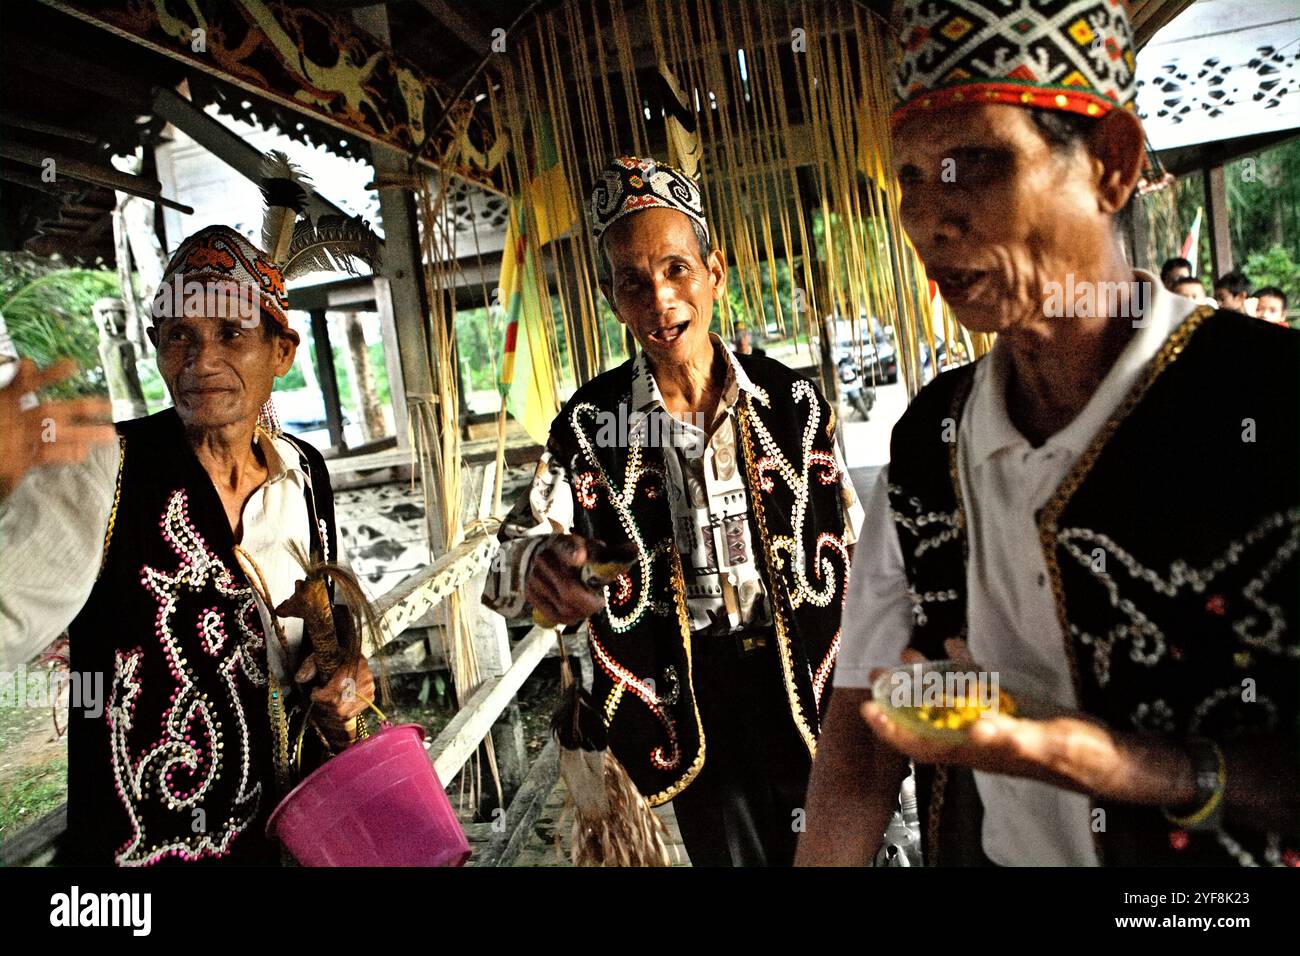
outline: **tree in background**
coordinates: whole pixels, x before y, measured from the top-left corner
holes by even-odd
[[[51,396],[64,398],[82,395],[107,395],[108,391],[98,354],[99,334],[93,316],[93,304],[98,298],[121,295],[117,274],[108,270],[71,267],[60,259],[36,257],[25,253],[0,254],[0,310],[19,355],[43,367],[62,357],[72,358],[80,368],[78,375],[49,389]]]
[[[1289,250],[1280,245],[1276,245],[1264,252],[1252,252],[1245,261],[1242,270],[1250,281],[1253,290],[1268,286],[1274,286],[1282,289],[1286,293],[1290,310],[1294,313],[1300,306],[1300,263]]]
[[[1229,231],[1235,267],[1244,272],[1255,288],[1267,285],[1280,286],[1295,303],[1300,295],[1300,137],[1234,161],[1224,167],[1229,217]],[[1180,254],[1181,246],[1199,210],[1205,206],[1204,175],[1197,171],[1180,176],[1172,187],[1148,194],[1144,199],[1147,250],[1137,258],[1157,269],[1164,260]],[[1196,267],[1208,287],[1213,269],[1208,225],[1202,225]]]
[[[1295,138],[1253,156],[1243,157],[1229,164],[1224,171],[1230,217],[1229,226],[1235,263],[1251,282],[1252,290],[1266,286],[1279,286],[1287,295],[1293,311],[1300,305],[1300,138]]]
[[[1229,227],[1235,262],[1243,263],[1253,254],[1276,248],[1284,250],[1293,261],[1300,260],[1300,137],[1277,146],[1234,161],[1225,167],[1225,183],[1230,214]],[[1253,282],[1256,278],[1247,272]]]

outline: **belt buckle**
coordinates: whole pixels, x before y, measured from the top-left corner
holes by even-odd
[[[741,633],[734,637],[739,657],[745,657],[767,646],[767,635],[760,632],[756,633]]]

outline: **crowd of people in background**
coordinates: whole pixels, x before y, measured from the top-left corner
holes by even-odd
[[[1193,265],[1187,258],[1175,257],[1165,261],[1160,274],[1162,283],[1169,291],[1202,304],[1216,304],[1219,308],[1239,312],[1286,327],[1289,301],[1285,292],[1277,286],[1264,286],[1251,291],[1251,281],[1241,271],[1230,271],[1215,279],[1212,286],[1212,295],[1207,294],[1204,281],[1193,273]]]

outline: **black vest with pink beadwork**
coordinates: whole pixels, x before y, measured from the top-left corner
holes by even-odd
[[[187,445],[179,418],[172,410],[117,425],[122,451],[117,500],[101,571],[86,604],[70,628],[70,665],[74,672],[103,674],[106,704],[101,716],[71,711],[69,725],[68,829],[59,857],[64,863],[139,866],[178,862],[278,863],[278,848],[263,835],[266,818],[277,800],[268,705],[267,640],[251,589],[233,554],[234,539],[216,488]],[[314,491],[306,496],[313,538],[332,559],[337,547],[332,500],[322,457],[307,444],[291,438]]]
[[[1280,734],[1295,749],[1300,684],[1300,334],[1233,313],[1204,310],[1175,332],[1038,516],[1042,550],[1051,576],[1079,708],[1119,730],[1228,741],[1254,734]],[[967,599],[965,516],[957,492],[955,427],[973,382],[973,365],[943,374],[920,393],[893,431],[889,497],[905,563],[914,617],[911,645],[931,658],[944,658],[943,640],[965,635]],[[1105,865],[1266,865],[1298,862],[1284,839],[1230,823],[1217,832],[1182,832],[1155,808],[1094,801],[1092,822],[1100,858]],[[926,859],[943,864],[981,863],[979,798],[968,770],[917,766]]]
[[[588,633],[595,669],[593,695],[604,711],[612,749],[652,805],[670,800],[698,775],[708,754],[708,727],[701,733],[691,661],[692,641],[660,447],[634,442],[612,443],[598,440],[603,421],[631,421],[631,360],[582,386],[553,422],[548,446],[553,466],[566,470],[576,496],[575,533],[607,541],[632,541],[640,557],[630,571],[606,590],[607,608],[589,620]],[[750,501],[755,544],[772,604],[778,649],[773,666],[781,668],[793,728],[812,752],[829,694],[829,681],[838,649],[848,567],[832,412],[810,381],[766,356],[737,356],[762,396],[741,392],[737,449]],[[728,636],[700,636],[694,640],[729,640]]]

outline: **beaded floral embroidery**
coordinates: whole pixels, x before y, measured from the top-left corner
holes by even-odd
[[[813,558],[821,588],[815,588],[809,579],[804,540],[804,528],[809,502],[809,483],[814,477],[823,484],[834,484],[840,475],[833,456],[813,450],[813,442],[820,424],[821,412],[812,383],[801,379],[794,384],[792,397],[794,404],[807,403],[809,410],[801,436],[800,460],[798,469],[787,459],[758,414],[750,416],[754,436],[762,454],[756,465],[762,490],[769,493],[775,489],[770,473],[778,474],[793,494],[794,506],[791,518],[792,535],[772,538],[773,561],[780,567],[787,561],[792,581],[787,593],[792,607],[796,610],[806,601],[818,607],[826,607],[838,596],[843,600],[844,589],[839,585],[833,561],[823,553],[827,550],[837,552],[848,567],[848,553],[841,537],[828,533],[818,535]]]
[[[1128,644],[1130,660],[1149,667],[1166,657],[1170,645],[1162,628],[1130,601],[1122,600],[1114,572],[1121,571],[1131,580],[1142,582],[1158,595],[1173,599],[1185,590],[1198,594],[1205,593],[1227,569],[1238,564],[1252,550],[1266,547],[1273,557],[1259,564],[1259,570],[1244,586],[1236,603],[1242,611],[1232,624],[1232,631],[1243,644],[1264,652],[1293,658],[1300,657],[1300,643],[1282,643],[1287,630],[1282,607],[1262,599],[1262,593],[1283,566],[1293,558],[1300,544],[1300,508],[1269,515],[1204,568],[1192,568],[1181,560],[1174,561],[1165,572],[1147,568],[1108,535],[1085,528],[1066,528],[1057,533],[1058,545],[1102,584],[1112,604],[1124,618],[1103,635],[1088,634],[1071,625],[1071,632],[1093,650],[1093,671],[1100,686],[1109,683],[1112,652],[1117,645]],[[1206,603],[1207,612],[1223,618],[1230,602],[1223,594],[1213,594]],[[1097,560],[1098,548],[1105,560]]]
[[[140,647],[117,654],[108,714],[116,789],[131,822],[132,836],[114,855],[118,866],[148,866],[170,855],[188,861],[226,855],[233,841],[256,819],[262,788],[253,778],[250,757],[250,732],[238,685],[240,675],[255,686],[265,686],[267,679],[261,662],[266,648],[251,589],[237,584],[229,569],[212,553],[189,519],[186,492],[173,492],[160,523],[164,539],[181,560],[172,572],[144,565],[140,582],[158,603],[155,631],[174,683],[156,741],[134,752],[131,743],[149,730],[135,725],[135,709],[142,690],[140,672],[145,653]],[[195,673],[185,655],[202,653],[218,659],[225,700],[217,701],[195,683]],[[196,621],[178,621],[176,614],[180,595],[213,590],[223,601],[200,612]],[[229,808],[204,806],[205,797],[223,773],[239,774],[235,796]],[[168,820],[167,833],[148,832],[143,817]],[[230,642],[227,629],[232,619],[239,638]]]
[[[685,773],[659,793],[647,796],[653,805],[668,800],[688,784],[704,761],[704,730],[695,711],[700,744],[688,769],[684,743],[674,710],[690,691],[691,632],[677,546],[671,534],[652,541],[635,517],[647,502],[668,493],[668,476],[645,433],[653,419],[648,416],[631,416],[624,456],[611,460],[597,433],[602,411],[592,402],[577,401],[565,413],[566,432],[577,444],[568,464],[575,504],[584,511],[598,511],[601,523],[612,518],[615,526],[601,531],[604,538],[620,537],[634,546],[638,557],[629,571],[605,589],[606,605],[599,634],[592,625],[588,632],[593,658],[609,685],[601,701],[606,724],[613,724],[618,708],[631,697],[643,704],[664,732],[650,735],[648,761],[652,769]],[[793,409],[783,401],[776,409],[767,391],[753,386],[737,406],[737,434],[741,441],[765,565],[774,578],[773,601],[805,614],[844,605],[849,557],[842,535],[807,530],[814,508],[813,499],[842,481],[835,455],[814,445],[820,434],[831,434],[826,412],[810,382],[801,379],[790,384]],[[812,751],[815,731],[805,714],[807,707],[820,708],[840,645],[839,632],[817,639],[818,655],[810,661],[796,660],[782,621],[777,626],[781,665],[797,726]],[[686,672],[671,664],[662,671],[663,688],[618,660],[620,638],[647,622],[647,611],[654,618],[677,619],[686,654]],[[764,499],[778,499],[784,534],[769,538],[759,512]],[[770,431],[781,434],[791,416],[796,421],[788,428],[798,441],[779,445]],[[735,530],[727,528],[720,547],[739,546]],[[631,406],[631,396],[625,392],[614,407]],[[779,418],[758,419],[758,407]]]
[[[801,379],[793,383],[791,398],[794,407],[806,402],[809,410],[800,435],[799,468],[791,464],[763,421],[759,409],[771,410],[771,401],[765,392],[748,401],[741,423],[741,437],[746,456],[752,461],[750,482],[762,492],[755,495],[755,517],[772,574],[780,576],[791,612],[808,605],[824,609],[837,599],[840,612],[847,598],[848,550],[841,537],[824,531],[818,536],[812,558],[822,590],[817,590],[809,580],[804,532],[813,476],[823,485],[835,484],[840,475],[834,456],[812,448],[821,423],[821,407],[811,382]],[[785,631],[785,617],[779,606],[773,606],[778,649],[794,721],[810,751],[815,752],[815,732],[801,702],[795,680],[793,655]],[[772,474],[779,475],[793,496],[789,536],[768,536],[763,498],[777,490]],[[838,625],[825,654],[815,669],[806,663],[815,708],[820,709],[821,694],[838,654],[842,630]],[[829,551],[839,555],[845,569],[843,577],[837,576]],[[833,413],[828,429],[833,433]]]
[[[630,442],[628,458],[621,484],[614,481],[602,464],[584,426],[584,419],[590,418],[594,424],[598,422],[599,411],[595,405],[581,402],[571,409],[571,425],[583,455],[591,470],[578,473],[576,490],[581,506],[589,509],[595,507],[597,490],[605,493],[627,538],[637,549],[637,563],[635,569],[640,585],[636,590],[636,601],[626,614],[617,613],[610,607],[607,614],[611,629],[616,633],[628,631],[636,625],[651,606],[651,595],[655,589],[652,571],[653,560],[658,549],[649,549],[632,514],[632,507],[638,488],[657,469],[644,461],[641,447],[636,441]],[[605,590],[607,602],[611,599],[608,586]],[[652,609],[664,613],[661,605]]]
[[[916,496],[909,496],[905,501],[912,514],[905,514],[895,508],[891,508],[891,517],[894,523],[907,531],[916,540],[914,556],[919,557],[929,550],[947,542],[957,540],[961,529],[960,509],[945,511],[927,511]],[[904,490],[896,484],[889,484],[888,489],[891,502],[898,501]]]
[[[653,748],[650,758],[653,765],[660,770],[670,771],[679,768],[682,755],[674,721],[661,706],[655,687],[641,679],[618,663],[589,629],[589,642],[595,659],[614,684],[615,697],[606,703],[607,723],[611,718],[625,690],[629,692],[642,701],[661,724],[668,739],[667,747],[657,746]]]
[[[590,468],[575,474],[575,496],[582,507],[592,510],[596,505],[598,492],[606,494],[622,529],[637,551],[637,565],[612,586],[605,587],[606,614],[611,630],[616,634],[628,631],[637,625],[647,611],[669,617],[673,611],[671,602],[651,599],[655,590],[653,568],[655,560],[665,556],[672,543],[670,539],[649,548],[632,514],[633,501],[639,488],[647,494],[662,484],[663,477],[657,466],[645,462],[640,443],[632,439],[621,485],[613,480],[599,459],[584,427],[584,418],[598,419],[598,409],[590,403],[580,403],[571,410],[571,424],[582,454]],[[595,659],[614,684],[604,706],[606,724],[610,723],[627,690],[647,707],[666,732],[667,746],[655,746],[650,755],[651,764],[660,770],[671,771],[680,767],[682,755],[675,723],[664,708],[651,684],[640,679],[613,658],[589,628],[589,638]],[[627,604],[634,592],[636,600],[625,613],[616,612]],[[640,587],[632,587],[634,574]]]

